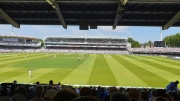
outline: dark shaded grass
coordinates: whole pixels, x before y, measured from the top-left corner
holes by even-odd
[[[114,86],[118,85],[118,84],[109,66],[104,57],[104,55],[100,54],[102,55],[97,55],[93,68],[91,72],[91,74],[88,81],[88,84],[92,84],[105,85],[114,85]]]

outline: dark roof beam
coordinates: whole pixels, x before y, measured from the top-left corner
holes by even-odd
[[[20,28],[20,25],[16,22],[8,15],[0,8],[0,16],[3,18],[9,23],[13,26],[17,28]]]
[[[45,2],[45,0],[0,0],[0,2]]]
[[[67,26],[64,19],[60,9],[57,3],[55,3],[55,8],[56,14],[57,14],[62,25],[64,29],[67,29]]]
[[[113,29],[116,29],[116,27],[118,23],[118,22],[122,17],[124,9],[125,8],[121,6],[122,4],[120,2],[119,4],[116,15],[114,20]]]
[[[164,30],[168,29],[169,27],[173,25],[176,21],[180,19],[180,11],[176,13],[177,14],[173,16],[162,28]]]
[[[64,29],[67,29],[67,25],[64,19],[58,4],[56,0],[46,0],[55,10],[56,13]]]

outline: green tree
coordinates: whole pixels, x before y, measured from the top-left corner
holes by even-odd
[[[163,40],[166,44],[166,46],[171,47],[180,47],[180,33],[178,33],[174,35],[166,36]]]
[[[128,38],[127,40],[130,44],[131,42],[131,47],[133,48],[137,48],[142,46],[141,45],[138,41],[133,40],[132,38]]]
[[[44,42],[42,40],[41,45],[42,48],[44,46]]]

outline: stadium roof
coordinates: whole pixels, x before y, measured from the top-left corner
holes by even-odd
[[[4,35],[0,35],[0,38],[18,38],[27,39],[34,40],[38,40],[38,38],[29,37],[23,36],[10,36]]]
[[[65,38],[72,39],[70,38],[75,39],[86,39],[84,38],[93,39],[128,39],[124,37],[102,37],[104,36],[100,37],[96,37],[88,36],[87,37],[81,36],[83,37],[73,36],[74,37],[70,36],[61,36],[63,37],[59,36],[48,36],[47,38],[46,36],[46,40],[48,38]]]
[[[171,26],[180,26],[180,0],[0,0],[0,24],[11,24],[15,27],[20,28],[20,25],[62,25],[66,30],[68,25],[78,25],[82,29],[86,29],[89,25],[91,29],[95,29],[99,26],[112,26],[114,30],[118,26],[162,26],[162,29],[167,29]]]

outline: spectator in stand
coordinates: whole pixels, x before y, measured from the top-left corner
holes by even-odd
[[[174,100],[176,101],[180,101],[180,92],[174,96]]]
[[[178,79],[177,81],[173,82],[170,82],[166,87],[166,91],[168,92],[172,92],[175,93],[173,92],[178,93],[178,89],[177,86],[179,83]]]
[[[156,92],[156,97],[160,96],[165,97],[166,95],[166,90],[162,89],[157,89]]]
[[[15,91],[13,96],[12,97],[13,101],[27,101],[28,97],[27,90],[26,91],[25,87],[18,87],[16,91]]]
[[[110,99],[110,101],[131,101],[129,97],[128,99],[128,96],[125,95],[120,93],[116,93],[112,94],[112,95]]]
[[[140,92],[140,91],[136,89],[130,89],[128,95],[131,100],[132,101],[139,101],[140,99],[139,100]]]
[[[78,94],[71,89],[69,88],[65,88],[61,90],[54,96],[54,97],[52,101],[70,101],[78,97],[79,97]]]
[[[92,95],[94,97],[98,98],[98,94],[97,90],[93,89],[91,89]]]
[[[58,91],[60,89],[61,85],[61,83],[59,81],[57,85]]]
[[[153,101],[156,97],[156,91],[154,90],[150,93],[152,93],[152,97],[149,98],[149,101]]]
[[[49,89],[50,89],[54,86],[53,81],[54,80],[50,80],[49,83]]]
[[[50,89],[57,91],[58,91],[58,88],[55,86],[54,86]]]
[[[167,101],[169,100],[164,97],[160,96],[158,97],[157,97],[152,101]]]
[[[51,101],[56,94],[58,92],[56,90],[58,89],[55,90],[52,86],[52,89],[46,91],[46,93],[44,95],[44,99],[48,101]]]
[[[13,84],[17,84],[17,80],[15,80],[14,79]]]
[[[110,101],[110,97],[115,93],[118,93],[119,92],[117,88],[113,87],[114,88],[110,88],[110,90],[109,95],[105,96],[104,96],[102,100],[105,101]]]
[[[105,90],[102,86],[100,89],[100,93],[98,94],[99,96],[99,100],[100,100],[104,99],[102,98],[108,95],[105,93]]]
[[[148,101],[149,97],[147,92],[143,90],[140,92],[140,97],[141,101]]]
[[[37,80],[36,85],[40,85],[40,82],[38,81]]]
[[[92,96],[91,89],[87,87],[84,87],[80,89],[80,96]]]
[[[43,86],[39,85],[35,88],[35,98],[28,101],[46,101],[41,97],[43,96],[44,88]]]
[[[168,94],[166,94],[166,90],[164,89],[159,89],[157,90],[156,91],[156,97],[159,97],[160,96],[165,98],[169,100],[170,101],[172,101],[172,99],[170,95]]]
[[[73,100],[71,101],[100,101],[95,97],[90,96],[86,96],[84,97],[80,97]]]

